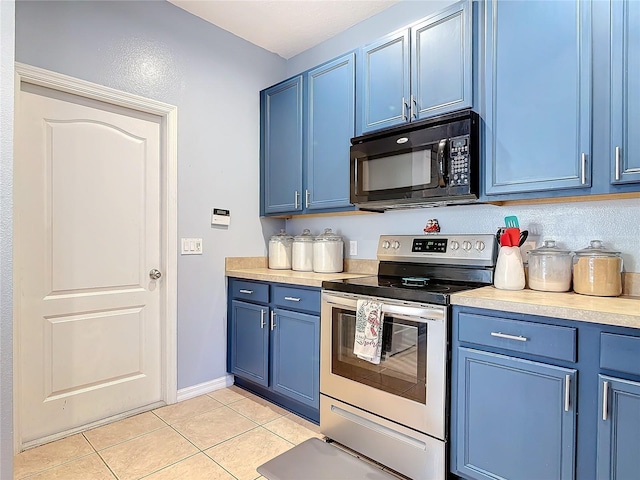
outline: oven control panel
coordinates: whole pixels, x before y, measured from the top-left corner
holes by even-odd
[[[497,258],[497,242],[494,234],[458,234],[456,235],[422,235],[418,236],[406,235],[382,235],[379,241],[377,253],[378,260],[387,261],[457,265],[494,266]]]

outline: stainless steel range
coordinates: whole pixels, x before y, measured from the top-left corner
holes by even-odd
[[[495,235],[445,235],[395,236],[385,235],[380,237],[377,254],[379,264],[378,276],[323,282],[321,321],[320,427],[324,435],[413,479],[436,480],[446,478],[448,406],[450,294],[492,284],[497,248]],[[370,299],[383,303],[382,353],[379,365],[354,356],[357,303],[359,299]]]

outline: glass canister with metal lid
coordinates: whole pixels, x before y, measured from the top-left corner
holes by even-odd
[[[313,271],[319,273],[337,273],[343,271],[343,242],[342,237],[332,232],[331,228],[326,228],[323,234],[318,235],[314,240],[313,249]]]
[[[529,288],[534,290],[554,292],[564,292],[569,291],[571,287],[572,267],[572,251],[560,249],[554,240],[545,240],[543,246],[528,252],[528,278]]]
[[[314,238],[309,229],[304,229],[302,233],[294,237],[292,248],[292,269],[296,271],[313,271],[313,246]]]
[[[291,269],[293,237],[287,234],[283,228],[280,233],[271,237],[269,243],[269,255],[268,260],[270,269]]]
[[[573,262],[573,283],[575,292],[581,294],[597,296],[617,296],[622,294],[622,262],[621,253],[609,250],[603,246],[602,241],[598,240],[592,240],[587,248],[575,252],[575,256]]]

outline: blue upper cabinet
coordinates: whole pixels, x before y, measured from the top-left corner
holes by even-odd
[[[263,195],[263,213],[267,214],[288,213],[302,210],[303,117],[303,77],[301,75],[261,92],[261,160]]]
[[[359,58],[359,67],[357,100],[359,105],[359,114],[357,118],[359,134],[408,122],[410,87],[409,54],[409,29],[383,38],[375,43],[362,48]]]
[[[465,1],[453,5],[429,17],[410,28],[390,35],[370,45],[363,47],[358,60],[357,121],[358,134],[364,133],[472,106],[472,35],[471,2]]]
[[[306,167],[305,209],[311,211],[345,207],[350,207],[349,194],[349,159],[350,139],[354,136],[355,126],[354,118],[355,100],[355,54],[351,53],[310,71],[307,75],[308,97]]]
[[[612,156],[611,181],[615,184],[640,182],[640,112],[640,27],[640,2],[613,0],[611,6],[611,124]]]
[[[471,7],[469,3],[459,3],[413,27],[411,31],[411,79],[410,118],[421,119],[451,111],[472,106],[472,32]]]
[[[582,193],[589,193],[591,179],[591,3],[580,1],[558,1],[532,0],[524,2],[488,0],[485,5],[484,79],[485,89],[485,193],[489,195],[569,189],[584,189]]]
[[[349,200],[349,155],[350,141],[355,132],[355,53],[349,53],[293,78],[269,88],[261,92],[261,215],[282,215],[347,210],[354,209]]]

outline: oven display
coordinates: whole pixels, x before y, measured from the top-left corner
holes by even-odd
[[[412,252],[439,252],[446,253],[447,243],[448,239],[413,239]]]

